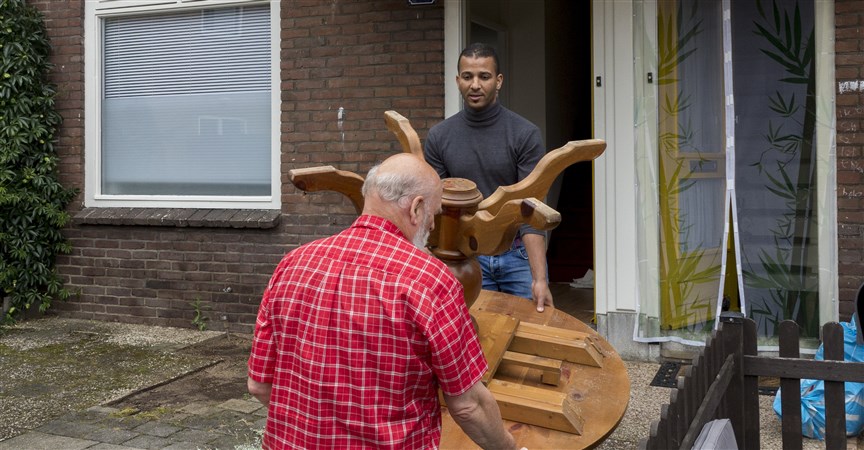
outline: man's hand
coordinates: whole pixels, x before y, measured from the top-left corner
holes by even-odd
[[[247,379],[247,386],[249,393],[262,403],[264,406],[269,407],[269,401],[272,389],[272,383],[261,383],[254,380],[249,376]]]
[[[553,298],[547,282],[545,279],[532,281],[532,292],[533,298],[536,303],[536,308],[538,312],[543,312],[546,306],[550,307],[554,307]]]

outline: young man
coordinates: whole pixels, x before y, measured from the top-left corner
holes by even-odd
[[[425,252],[426,241],[441,207],[442,183],[433,169],[419,158],[405,153],[394,155],[369,172],[363,185],[364,211],[347,231],[301,246],[286,255],[276,269],[264,295],[257,320],[249,366],[248,390],[269,409],[263,442],[264,448],[437,448],[442,434],[438,388],[442,391],[452,418],[476,443],[485,448],[515,448],[515,440],[504,428],[496,400],[480,380],[487,366],[465,304],[462,286],[442,262]]]
[[[464,102],[463,110],[431,128],[424,144],[425,159],[437,172],[441,178],[454,177],[472,180],[486,199],[500,186],[512,185],[526,177],[545,154],[540,131],[534,124],[500,105],[497,100],[504,76],[499,72],[498,58],[493,48],[484,44],[473,44],[460,53],[456,81]],[[542,312],[546,306],[553,306],[553,299],[548,284],[546,257],[545,233],[523,225],[510,250],[500,255],[477,257],[483,273],[483,289],[499,291],[535,300],[537,311]]]

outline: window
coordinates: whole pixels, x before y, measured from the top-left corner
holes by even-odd
[[[275,209],[279,207],[279,161],[278,28],[278,2],[259,2],[214,0],[154,2],[122,2],[107,0],[87,3],[86,77],[86,198],[87,206],[244,208]]]

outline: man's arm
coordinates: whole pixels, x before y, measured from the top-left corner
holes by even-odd
[[[487,449],[516,449],[515,441],[512,435],[504,428],[498,405],[493,396],[480,380],[464,393],[458,396],[449,396],[444,394],[445,401],[450,415],[454,420],[470,438],[482,448]]]
[[[527,233],[522,235],[522,239],[528,256],[532,277],[532,290],[533,298],[536,303],[536,308],[538,312],[543,312],[546,306],[554,307],[553,298],[548,285],[547,272],[546,253],[545,236],[540,234]]]
[[[269,401],[271,393],[272,387],[272,383],[261,383],[256,381],[249,377],[247,381],[247,386],[249,393],[253,396],[266,407],[269,407]]]

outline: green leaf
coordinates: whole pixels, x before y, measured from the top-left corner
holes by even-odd
[[[51,66],[47,57],[51,47],[41,15],[37,9],[19,0],[0,0],[0,27],[3,37],[0,47],[0,225],[0,294],[5,294],[13,304],[3,319],[6,323],[33,306],[44,312],[49,308],[53,300],[69,297],[54,266],[57,254],[72,251],[60,230],[69,221],[65,208],[76,192],[61,185],[57,176],[57,157],[51,142],[62,117],[54,110],[56,88],[46,81]]]

